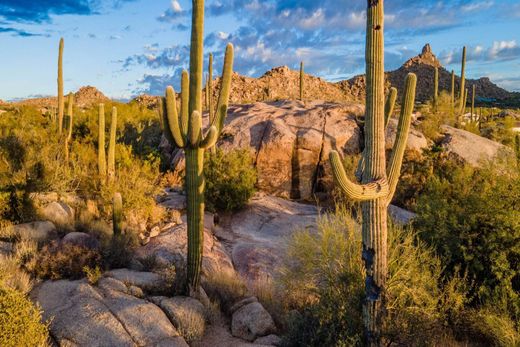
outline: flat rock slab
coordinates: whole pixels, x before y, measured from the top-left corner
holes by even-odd
[[[50,320],[50,331],[59,346],[87,346],[91,347],[118,346],[164,346],[183,347],[188,346],[164,313],[154,304],[108,287],[95,287],[88,284],[85,280],[75,281],[60,280],[44,282],[33,290],[31,297],[42,307],[44,320]]]
[[[135,271],[124,268],[109,271],[105,273],[105,276],[113,278],[118,280],[122,282],[128,286],[134,286],[138,287],[147,292],[160,292],[166,286],[164,279],[159,275],[155,273],[149,272],[143,272]]]

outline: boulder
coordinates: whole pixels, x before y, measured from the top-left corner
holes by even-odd
[[[72,226],[74,222],[74,210],[67,204],[63,202],[53,202],[46,205],[39,210],[40,215],[42,219],[50,221],[58,225],[68,226]]]
[[[0,257],[3,256],[8,256],[13,253],[14,247],[13,243],[0,241]]]
[[[424,135],[420,132],[413,128],[411,128],[408,137],[406,149],[408,151],[414,151],[422,155],[423,150],[428,149],[429,145],[428,141]],[[397,133],[398,120],[393,118],[389,122],[385,135],[386,147],[387,151],[392,149],[396,139]]]
[[[43,320],[50,320],[50,331],[57,344],[63,346],[138,346],[188,346],[164,313],[156,306],[151,303],[124,293],[106,288],[90,286],[85,280],[77,281],[69,281],[61,280],[45,282],[34,289],[30,296],[40,305],[43,312]]]
[[[70,232],[64,236],[64,237],[61,241],[62,244],[69,244],[85,248],[92,249],[98,249],[100,245],[98,240],[92,236],[86,233],[80,232]]]
[[[273,272],[279,263],[283,254],[283,250],[288,238],[297,230],[304,230],[317,231],[318,208],[313,205],[307,205],[275,197],[260,195],[255,196],[243,210],[231,216],[231,220],[223,227],[216,230],[217,237],[225,239],[231,245],[232,257],[235,268],[242,276],[252,281],[261,279],[272,278]]]
[[[231,329],[233,336],[239,337],[248,341],[253,341],[258,337],[265,336],[275,331],[276,329],[273,319],[270,315],[259,302],[253,302],[237,310],[232,316]]]
[[[491,161],[502,155],[510,155],[513,153],[507,147],[501,144],[467,131],[443,125],[441,129],[444,135],[444,138],[441,143],[444,150],[452,157],[475,167],[480,167],[483,161]]]
[[[136,251],[136,258],[143,259],[154,256],[159,266],[164,266],[175,265],[176,268],[182,269],[185,267],[187,254],[187,225],[184,223],[164,231],[158,236],[151,239],[145,246],[139,247]],[[216,239],[210,229],[205,228],[204,233],[204,237],[202,267],[202,271],[204,275],[212,273],[227,272],[234,272],[232,261],[220,241]],[[205,223],[209,227],[208,223],[212,224],[208,217]]]
[[[257,338],[254,342],[256,344],[260,345],[277,346],[281,346],[282,342],[282,340],[279,336],[273,334],[266,336]]]
[[[412,212],[406,210],[394,205],[389,205],[388,210],[389,215],[392,219],[394,223],[401,225],[406,225],[410,223],[416,216],[416,214]]]
[[[26,223],[13,226],[15,235],[17,235],[22,239],[26,239],[35,241],[40,242],[45,242],[57,238],[57,233],[55,225],[51,222],[47,221],[38,221],[36,222]]]
[[[149,272],[143,272],[135,271],[123,268],[109,271],[105,273],[105,276],[113,278],[118,280],[124,283],[125,285],[130,286],[132,285],[138,287],[147,292],[161,292],[166,286],[165,280],[159,275],[155,273]]]
[[[159,306],[166,314],[176,328],[182,331],[184,327],[188,327],[195,321],[197,322],[197,326],[201,326],[201,336],[205,327],[205,309],[202,303],[195,299],[190,297],[177,296],[172,298],[162,297],[151,297],[150,301]]]

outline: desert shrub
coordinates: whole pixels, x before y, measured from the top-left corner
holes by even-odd
[[[238,301],[246,297],[248,293],[247,287],[243,280],[235,273],[224,272],[212,274],[203,279],[203,283],[202,285],[208,296],[213,301],[218,302],[221,308],[227,311]]]
[[[85,274],[88,282],[92,285],[97,285],[103,274],[101,270],[98,265],[94,268],[88,267],[90,266],[86,266],[82,269]]]
[[[137,236],[132,233],[125,233],[120,235],[116,235],[106,240],[102,241],[102,251],[104,265],[109,268],[120,268],[128,266],[133,256],[133,250],[138,244]]]
[[[8,257],[0,256],[0,287],[7,287],[18,291],[24,294],[26,294],[30,292],[33,286],[33,282],[31,279],[30,275],[20,268],[20,265],[15,257]]]
[[[449,93],[445,91],[441,91],[439,95],[438,102],[436,111],[433,109],[432,100],[426,106],[426,107],[420,110],[424,115],[423,119],[419,125],[419,130],[428,138],[433,140],[438,139],[440,127],[443,124],[454,125],[456,121],[456,116],[458,113],[458,106],[455,106],[455,113],[453,113],[451,102],[451,97]]]
[[[449,176],[442,178],[435,176],[428,181],[425,191],[418,200],[414,225],[422,239],[434,248],[443,259],[447,274],[467,273],[468,279],[474,284],[472,291],[474,305],[488,302],[497,307],[504,313],[509,313],[514,321],[520,320],[520,299],[519,295],[520,285],[520,179],[515,170],[509,170],[495,161],[492,166],[488,165],[480,169],[476,169],[466,166],[458,168]]]
[[[200,315],[199,312],[194,311],[187,309],[181,309],[176,312],[178,325],[176,326],[181,336],[189,343],[201,338],[204,335],[206,323],[205,321],[205,317]]]
[[[31,262],[27,264],[28,269],[38,278],[55,280],[64,278],[71,279],[77,279],[85,277],[83,269],[86,267],[94,268],[100,265],[102,261],[101,254],[97,251],[69,244],[57,245],[59,244],[51,244],[43,247],[39,253]]]
[[[234,211],[244,207],[255,192],[255,185],[257,177],[256,170],[253,165],[252,158],[249,149],[238,149],[225,152],[219,149],[214,153],[207,152],[204,171],[206,178],[206,185],[205,196],[208,209],[228,211]]]
[[[39,309],[33,305],[27,297],[19,292],[13,289],[0,286],[0,345],[6,347],[31,346],[47,346],[48,334],[48,325],[41,322],[41,313]]]

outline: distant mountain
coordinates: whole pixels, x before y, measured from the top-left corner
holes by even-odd
[[[83,107],[88,107],[96,104],[110,101],[111,100],[96,88],[91,86],[86,86],[80,88],[74,95],[74,101],[76,106]],[[50,97],[41,97],[16,100],[13,104],[28,105],[42,108],[57,107],[57,97],[54,96]],[[65,100],[67,100],[67,95],[65,95]]]

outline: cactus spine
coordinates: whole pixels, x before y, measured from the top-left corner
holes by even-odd
[[[117,108],[113,106],[112,111],[111,124],[109,142],[108,150],[107,167],[108,179],[111,184],[115,180],[115,147],[116,143],[117,121]]]
[[[70,142],[72,138],[73,122],[73,100],[74,96],[73,93],[69,93],[68,98],[68,110],[67,115],[69,119],[68,132],[64,142],[65,144],[65,161],[68,162],[69,160],[69,150]]]
[[[300,64],[300,83],[299,87],[300,101],[303,101],[304,97],[304,65],[303,60]]]
[[[465,96],[465,89],[466,91],[465,84],[465,73],[466,53],[466,48],[464,45],[463,50],[462,57],[461,74],[460,95],[460,105],[459,114],[462,119],[463,114],[465,110],[466,103]]]
[[[176,106],[175,93],[172,87],[166,88],[166,97],[164,103],[164,131],[172,133],[165,137],[174,139],[176,146],[184,150],[186,159],[186,171],[185,176],[187,200],[188,257],[187,262],[187,293],[191,295],[197,295],[199,288],[203,247],[204,225],[203,219],[204,213],[204,180],[203,171],[204,151],[214,146],[223,127],[228,105],[232,75],[233,55],[233,47],[230,43],[226,49],[221,87],[214,118],[205,136],[202,130],[201,103],[203,68],[203,40],[204,0],[193,0],[193,6],[190,57],[190,71],[189,80],[187,72],[183,72],[181,98],[181,113],[179,117]]]
[[[122,231],[123,211],[122,201],[122,197],[120,193],[116,192],[113,197],[113,236],[117,236],[121,235]]]
[[[64,40],[62,37],[60,40],[59,46],[58,69],[58,76],[57,80],[58,88],[58,132],[61,136],[63,127],[64,107],[65,102],[64,99],[63,75],[63,58],[64,44]]]
[[[104,104],[99,104],[99,109],[98,132],[98,168],[99,174],[102,178],[106,177],[106,168],[105,145],[105,119]]]
[[[434,111],[437,112],[438,102],[438,97],[439,79],[439,72],[437,67],[435,67],[434,76],[434,88],[433,103]]]
[[[366,93],[365,148],[363,155],[364,161],[361,184],[355,183],[348,179],[339,154],[335,151],[330,152],[330,160],[336,182],[351,199],[362,201],[363,219],[362,229],[363,249],[362,255],[366,270],[366,294],[363,311],[364,328],[367,344],[371,346],[379,346],[385,308],[384,297],[387,275],[387,209],[396,189],[408,136],[415,99],[416,76],[410,73],[406,79],[406,87],[403,97],[397,135],[393,148],[388,169],[386,168],[385,151],[384,47],[384,9],[382,1],[368,1],[367,18],[366,67],[367,95]]]

